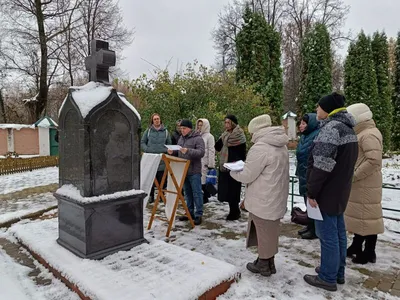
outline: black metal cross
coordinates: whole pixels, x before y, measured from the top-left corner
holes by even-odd
[[[109,50],[109,43],[104,41],[98,40],[91,40],[90,51],[90,55],[85,58],[85,65],[86,69],[89,73],[89,81],[99,82],[110,85],[109,80],[109,76],[108,72],[110,66],[115,66],[116,58],[115,51]]]

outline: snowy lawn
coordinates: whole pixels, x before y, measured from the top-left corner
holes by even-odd
[[[294,237],[293,233],[281,235],[279,252],[276,258],[276,262],[278,273],[268,278],[253,274],[246,269],[245,265],[257,257],[256,253],[245,248],[245,234],[247,226],[247,214],[244,213],[240,221],[226,222],[224,218],[228,212],[227,205],[214,201],[205,206],[205,223],[191,231],[184,222],[177,222],[177,229],[169,239],[165,238],[166,225],[158,220],[154,227],[147,234],[156,238],[169,240],[170,242],[185,248],[193,250],[235,265],[241,269],[242,278],[239,282],[234,284],[228,292],[219,299],[347,299],[397,299],[393,296],[364,288],[362,284],[367,278],[365,271],[390,273],[400,270],[400,244],[392,244],[379,240],[377,246],[377,263],[363,266],[357,265],[348,260],[348,267],[346,271],[346,284],[338,287],[338,292],[332,293],[314,288],[305,283],[302,277],[306,274],[315,274],[314,267],[319,265],[320,246],[318,240],[308,241]],[[289,223],[290,219],[288,213],[282,222]],[[400,235],[397,235],[397,243],[400,243]],[[146,216],[145,225],[148,223]]]
[[[40,194],[32,195],[22,199],[8,200],[0,200],[0,224],[16,219],[20,218],[26,215],[49,208],[53,206],[57,205],[57,201],[54,196],[50,193]]]
[[[377,263],[362,266],[354,264],[349,260],[346,272],[346,284],[338,287],[338,291],[333,293],[314,288],[306,284],[303,279],[304,274],[314,274],[314,267],[319,264],[319,244],[318,240],[308,241],[302,240],[295,237],[296,228],[292,227],[292,231],[286,231],[292,225],[284,225],[280,241],[279,252],[276,257],[277,273],[268,278],[253,274],[245,268],[246,263],[254,260],[257,256],[256,251],[245,249],[245,233],[247,226],[247,216],[245,212],[239,221],[230,222],[224,221],[228,211],[228,206],[214,200],[205,206],[204,223],[192,230],[186,222],[176,221],[176,228],[171,234],[170,239],[165,237],[167,224],[156,219],[151,231],[145,230],[145,237],[150,240],[156,239],[165,241],[188,250],[195,251],[233,265],[241,272],[242,278],[229,289],[227,293],[218,298],[223,300],[232,299],[343,299],[398,299],[393,296],[376,290],[371,290],[363,287],[363,282],[368,279],[368,274],[374,272],[390,274],[400,271],[400,235],[397,235],[396,244],[383,241],[380,237],[377,246]],[[32,225],[36,226],[40,225],[44,231],[56,230],[56,220],[50,220],[33,222],[23,221],[11,227],[6,233],[10,234],[14,232],[19,236],[24,236],[25,242],[32,245],[39,244],[48,249],[48,253],[54,262],[54,251],[50,251],[55,244],[55,239],[47,241],[29,229]],[[130,262],[133,257],[141,258],[140,248],[134,249],[127,252],[121,252],[106,258],[101,263],[122,271],[130,279],[129,283],[133,288],[135,280],[130,270],[126,269],[128,260]],[[159,289],[164,286],[162,282],[168,282],[172,289],[176,287],[171,278],[182,272],[183,268],[173,268],[168,271],[160,270],[164,277],[161,281],[156,275],[151,281],[159,284],[148,283],[148,288],[154,290],[154,295],[158,295]],[[88,282],[92,284],[101,280],[102,276],[106,276],[108,280],[121,288],[125,288],[126,280],[121,281],[107,273],[101,274],[93,273],[89,280],[82,273],[82,284]],[[130,294],[114,294],[114,299],[132,299],[132,289]],[[62,258],[70,262],[76,257],[67,252]],[[145,209],[145,227],[147,226],[151,210]],[[135,278],[145,278],[148,270],[137,273]],[[162,297],[156,297],[153,299],[174,299],[166,294]],[[83,261],[86,269],[91,266],[91,262]],[[102,295],[110,295],[110,290],[104,290]],[[289,215],[282,222],[289,223]],[[134,269],[136,264],[131,264],[129,268]],[[169,258],[167,254],[159,259]],[[150,261],[157,256],[149,256]],[[198,279],[200,275],[189,277]],[[157,247],[157,243],[153,243],[153,247]],[[104,286],[98,285],[99,290]],[[185,287],[178,285],[185,291]]]
[[[11,227],[10,231],[32,250],[43,258],[71,282],[77,286],[83,293],[93,299],[177,299],[194,299],[221,283],[235,278],[238,273],[238,269],[234,265],[161,241],[153,239],[149,240],[150,244],[144,243],[128,251],[122,251],[108,256],[102,260],[95,260],[81,259],[57,244],[56,239],[58,235],[58,222],[56,218],[42,221],[22,222]]]
[[[34,187],[47,185],[51,184],[58,183],[59,178],[59,174],[58,167],[51,167],[34,170],[27,172],[17,173],[5,175],[0,175],[0,194],[6,194],[11,193],[25,189]]]
[[[79,298],[76,294],[68,289],[62,282],[55,278],[49,271],[39,264],[37,266],[41,272],[37,275],[51,282],[43,286],[39,286],[33,281],[29,275],[32,269],[22,265],[6,254],[0,245],[0,299],[9,300],[54,300],[58,299],[69,300],[78,300]],[[9,237],[2,231],[0,231],[0,240]],[[22,248],[20,251],[24,251]]]

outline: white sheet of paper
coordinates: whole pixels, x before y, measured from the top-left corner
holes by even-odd
[[[165,145],[165,146],[168,150],[177,151],[181,149],[182,147],[178,145]]]
[[[315,208],[312,207],[309,203],[308,198],[307,201],[307,213],[308,217],[312,219],[317,220],[323,221],[323,218],[320,210],[318,206]]]
[[[244,167],[245,163],[241,160],[238,161],[230,163],[224,163],[223,167],[224,166],[227,170],[228,169],[232,171],[242,171]]]

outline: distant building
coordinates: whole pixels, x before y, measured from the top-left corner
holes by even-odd
[[[287,135],[288,135],[290,140],[293,141],[293,140],[297,140],[297,134],[296,123],[296,119],[297,115],[291,111],[289,111],[283,115],[282,118],[283,119],[282,123],[286,130]]]
[[[0,124],[0,155],[3,156],[10,152],[14,152],[20,155],[36,155],[41,156],[58,155],[58,144],[55,139],[57,131],[58,124],[49,117],[45,116],[32,125],[22,124]]]

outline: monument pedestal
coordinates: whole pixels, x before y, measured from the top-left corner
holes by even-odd
[[[142,193],[90,203],[83,203],[78,199],[55,193],[54,195],[58,200],[59,237],[56,241],[61,245],[80,257],[92,259],[100,259],[111,254],[119,251],[126,250],[143,243],[147,242],[143,235],[143,200],[146,194]]]

